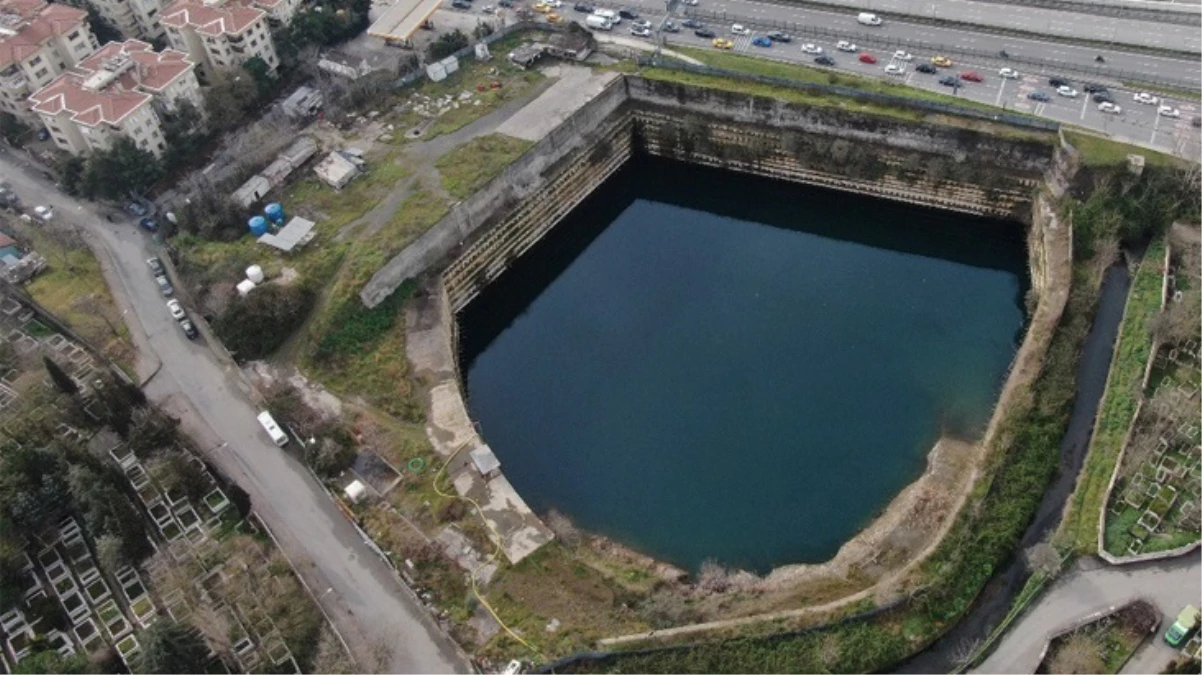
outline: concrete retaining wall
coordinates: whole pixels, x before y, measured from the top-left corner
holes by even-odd
[[[415,277],[458,252],[459,248],[487,227],[499,222],[536,192],[543,189],[549,180],[559,174],[561,161],[573,152],[594,145],[596,132],[626,99],[623,79],[617,79],[600,94],[573,114],[484,187],[458,205],[444,218],[376,272],[360,293],[361,300],[369,307],[374,307],[407,279]]]

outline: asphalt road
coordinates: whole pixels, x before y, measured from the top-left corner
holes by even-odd
[[[1202,555],[1195,551],[1178,559],[1120,567],[1110,567],[1093,558],[1086,559],[1073,570],[1057,580],[1006,634],[990,656],[973,673],[1034,673],[1043,647],[1052,634],[1091,614],[1139,598],[1147,599],[1160,609],[1163,619],[1158,633],[1163,633],[1185,604],[1198,604],[1202,599]],[[1124,672],[1159,672],[1173,656],[1173,651],[1162,643],[1157,634],[1129,666],[1137,667],[1141,664],[1152,669],[1125,669]]]
[[[182,418],[184,426],[205,449],[207,457],[251,495],[253,509],[271,529],[349,643],[364,668],[380,667],[388,672],[433,673],[472,672],[453,644],[436,629],[426,611],[403,589],[390,568],[369,549],[298,460],[271,444],[256,420],[257,412],[240,389],[240,378],[220,367],[202,340],[189,342],[169,314],[145,263],[154,244],[129,221],[111,225],[101,219],[93,205],[81,203],[55,190],[47,181],[24,172],[10,152],[0,156],[0,169],[24,203],[54,206],[56,220],[72,222],[86,229],[111,257],[118,281],[112,293],[126,296],[133,315],[124,316],[131,332],[142,332],[163,366],[146,387],[147,395]]]

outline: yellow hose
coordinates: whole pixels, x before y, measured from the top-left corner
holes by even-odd
[[[432,486],[437,494],[445,498],[462,499],[470,503],[486,526],[493,533],[495,548],[491,556],[484,564],[486,565],[494,562],[502,551],[500,535],[484,515],[482,509],[477,502],[469,497],[445,493],[438,486],[439,479],[444,473],[446,468],[462,449],[466,447],[466,443],[459,446],[443,464],[433,478]],[[469,573],[473,593],[477,599],[487,610],[507,634],[524,646],[541,661],[547,661],[546,657],[534,647],[511,629],[502,619],[479,591],[474,573]]]

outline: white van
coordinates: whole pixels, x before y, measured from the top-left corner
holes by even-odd
[[[621,18],[617,11],[604,8],[596,8],[592,16],[608,19],[611,24],[611,28],[621,23]]]
[[[871,26],[880,26],[882,23],[881,19],[876,15],[872,13],[859,13],[857,19],[859,24]]]
[[[289,441],[288,437],[278,425],[268,411],[263,411],[258,416],[258,420],[263,428],[266,430],[275,445],[282,447],[286,445]]]
[[[613,22],[605,17],[594,14],[587,17],[586,22],[587,27],[591,29],[608,31],[613,29]]]

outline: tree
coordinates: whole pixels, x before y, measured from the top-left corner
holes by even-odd
[[[163,117],[163,134],[169,148],[164,156],[165,169],[169,172],[174,172],[203,154],[208,147],[208,137],[202,112],[190,100],[178,98],[171,113]]]
[[[429,61],[438,61],[468,46],[469,42],[469,37],[458,28],[450,32],[441,35],[427,48],[427,56]]]
[[[13,672],[17,674],[27,674],[31,675],[43,673],[78,674],[93,672],[88,660],[85,656],[78,654],[67,657],[62,657],[55,651],[51,649],[43,649],[34,652],[21,660],[17,665]]]
[[[1047,577],[1053,577],[1060,571],[1062,559],[1058,551],[1050,543],[1042,542],[1031,547],[1025,552],[1026,562],[1029,570]]]
[[[208,487],[205,475],[185,451],[172,448],[161,452],[147,464],[147,468],[150,475],[165,491],[183,493],[194,501],[199,500]]]
[[[60,518],[72,505],[71,495],[66,482],[66,465],[61,456],[50,449],[24,446],[6,450],[3,462],[0,466],[0,507],[10,519],[17,533],[31,536],[37,534],[42,527]]]
[[[1101,645],[1091,636],[1083,632],[1079,631],[1068,636],[1056,651],[1049,663],[1049,671],[1055,673],[1074,674],[1097,673],[1105,672],[1106,665]]]
[[[72,396],[76,395],[79,391],[79,387],[75,381],[54,361],[48,356],[43,356],[43,364],[56,388],[63,393]]]
[[[114,141],[111,148],[94,152],[88,159],[82,177],[81,192],[90,200],[98,197],[113,200],[124,200],[132,192],[144,192],[163,176],[162,166],[154,154],[137,146],[132,139],[121,137]]]
[[[25,124],[13,114],[6,112],[0,112],[0,135],[11,144],[20,147],[28,137],[31,131],[30,127]]]
[[[85,5],[87,12],[87,20],[92,33],[96,37],[98,44],[104,45],[109,42],[124,40],[124,37],[118,29],[114,26],[97,11],[92,4]]]
[[[155,408],[141,407],[133,410],[131,416],[131,421],[127,440],[131,450],[140,458],[148,457],[156,451],[174,444],[177,437],[178,421]]]
[[[255,56],[248,59],[242,63],[242,67],[252,78],[258,89],[259,97],[269,94],[274,84],[274,78],[272,74],[270,66],[260,57]]]
[[[95,545],[98,561],[103,569],[112,574],[126,565],[132,562],[127,555],[121,538],[113,534],[105,533],[95,538]]]
[[[59,184],[64,192],[70,195],[78,195],[81,188],[86,161],[81,157],[72,155],[62,155],[56,165],[59,180]]]
[[[211,77],[212,83],[205,95],[205,107],[210,130],[217,134],[222,134],[240,126],[249,113],[259,106],[259,92],[255,80],[244,71],[236,70],[215,71]]]
[[[316,297],[315,293],[306,286],[272,283],[255,288],[248,296],[232,298],[224,314],[214,322],[213,327],[223,342],[239,361],[253,360],[269,355],[282,345],[303,322],[312,307]]]
[[[583,537],[580,531],[571,521],[568,517],[555,509],[551,509],[547,514],[545,521],[546,525],[563,545],[570,548],[576,548],[581,542]]]
[[[307,445],[305,449],[305,460],[317,474],[325,476],[337,476],[352,465],[357,454],[354,448],[333,438],[323,437]]]
[[[138,673],[195,673],[204,672],[208,656],[208,649],[198,633],[193,629],[170,620],[161,619],[140,634],[141,652],[133,659],[132,670]]]

